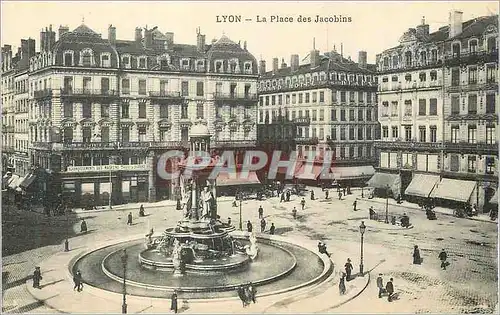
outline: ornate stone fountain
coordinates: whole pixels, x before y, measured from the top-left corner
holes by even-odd
[[[167,228],[161,236],[154,238],[148,235],[146,243],[146,249],[139,254],[139,261],[143,267],[161,270],[173,270],[175,276],[181,276],[187,271],[196,272],[215,272],[242,267],[257,257],[258,249],[255,235],[250,235],[250,245],[243,245],[228,234],[236,228],[220,221],[217,214],[216,191],[216,181],[208,178],[217,160],[213,159],[209,166],[201,170],[191,168],[184,160],[178,164],[180,171],[180,186],[182,197],[183,219],[179,221],[175,227]],[[191,128],[190,139],[191,144],[190,153],[194,153],[198,151],[209,152],[210,135],[208,129],[205,125],[196,125]],[[191,171],[191,178],[181,175]]]

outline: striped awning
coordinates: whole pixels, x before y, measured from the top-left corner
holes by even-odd
[[[253,185],[261,184],[260,180],[258,178],[256,173],[254,172],[248,172],[248,176],[244,177],[245,178],[241,177],[241,173],[235,173],[234,178],[227,173],[219,173],[216,180],[216,186],[220,187],[227,186]]]
[[[422,197],[426,198],[430,195],[436,184],[440,181],[440,177],[438,175],[420,174],[415,174],[412,180],[409,185],[405,191],[405,194],[408,195]]]
[[[375,173],[375,169],[371,166],[354,166],[352,167],[332,167],[331,172],[333,173],[333,177],[337,180],[341,180],[356,179],[366,177],[372,177]]]
[[[448,200],[452,200],[462,202],[468,202],[473,192],[476,187],[476,181],[469,181],[459,180],[453,179],[443,178],[435,187],[430,196],[434,198],[438,198]]]

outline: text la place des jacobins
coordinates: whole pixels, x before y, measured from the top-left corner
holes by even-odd
[[[309,16],[304,16],[300,15],[296,17],[290,16],[285,16],[275,15],[265,16],[257,15],[253,18],[247,18],[240,15],[216,15],[216,23],[239,23],[246,22],[269,23],[312,23],[347,23],[352,22],[352,18],[350,16],[336,15],[330,15],[326,16],[321,15]]]

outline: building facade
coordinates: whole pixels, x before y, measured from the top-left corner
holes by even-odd
[[[409,199],[424,199],[431,198],[442,204],[457,206],[468,203],[481,209],[496,190],[496,164],[498,153],[496,134],[497,110],[495,106],[498,95],[496,82],[497,70],[496,39],[497,17],[483,17],[463,22],[461,12],[453,11],[449,17],[450,24],[431,34],[425,21],[404,33],[398,46],[386,50],[377,56],[377,68],[379,79],[379,120],[382,128],[381,137],[376,143],[379,160],[378,171],[369,184],[381,189],[389,189],[393,196]],[[453,195],[452,191],[462,192],[467,187],[463,197]]]
[[[374,65],[368,65],[366,52],[359,52],[359,62],[357,63],[343,57],[342,53],[332,51],[321,55],[314,47],[307,58],[310,62],[299,64],[299,55],[292,55],[290,67],[283,62],[279,68],[278,59],[274,58],[272,71],[265,72],[265,63],[261,63],[261,76],[259,82],[259,124],[265,125],[282,116],[296,124],[296,149],[302,157],[304,152],[311,151],[321,158],[328,150],[333,157],[333,170],[336,180],[345,181],[373,176],[373,162],[374,153],[373,142],[378,131],[376,93],[377,85]]]
[[[30,61],[30,95],[33,101],[30,110],[30,141],[32,145],[32,162],[58,172],[61,178],[63,192],[82,204],[100,204],[151,201],[169,198],[177,198],[179,183],[159,178],[156,169],[159,156],[169,150],[189,150],[190,129],[198,125],[205,125],[212,134],[211,147],[216,150],[231,149],[237,151],[237,160],[241,162],[244,149],[256,147],[256,103],[257,65],[255,59],[246,48],[224,36],[210,44],[205,44],[205,36],[198,31],[195,45],[174,43],[174,33],[162,33],[157,29],[135,29],[135,41],[117,40],[116,28],[110,25],[107,40],[84,24],[70,32],[67,27],[60,27],[58,42],[50,29],[42,34],[42,51]]]
[[[15,140],[14,142],[15,114],[14,98],[15,92],[14,77],[18,59],[18,55],[14,56],[13,57],[12,46],[8,45],[4,45],[2,48],[2,71],[1,75],[2,81],[2,88],[1,92],[2,96],[2,167],[4,172],[8,170],[10,171],[14,170],[14,161],[13,157]]]

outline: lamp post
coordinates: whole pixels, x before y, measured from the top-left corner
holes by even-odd
[[[64,204],[60,205],[63,207],[63,211],[65,211],[66,219],[66,237],[64,245],[64,251],[67,252],[69,251],[69,215],[68,210]]]
[[[359,229],[361,236],[361,248],[360,265],[360,275],[363,276],[364,276],[363,269],[363,250],[364,234],[366,230],[366,227],[363,220],[361,223],[359,227]]]
[[[389,223],[388,216],[388,206],[389,190],[389,185],[387,185],[386,194],[386,207],[385,211],[386,209],[385,223],[387,224]]]
[[[121,259],[123,267],[123,289],[122,287],[123,293],[122,313],[122,314],[126,314],[127,313],[126,292],[126,271],[128,256],[125,249],[124,248],[123,253]]]
[[[240,200],[239,207],[239,228],[241,232],[243,230],[242,213],[242,194],[240,191],[239,196],[239,202]]]

